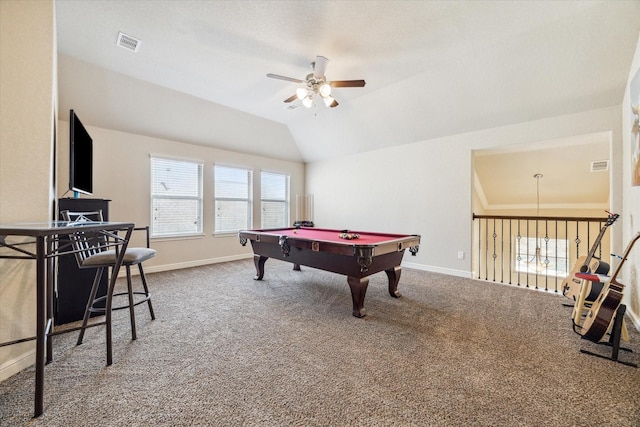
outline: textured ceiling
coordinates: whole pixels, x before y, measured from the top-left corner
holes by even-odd
[[[174,139],[177,128],[184,127],[180,140],[291,160],[312,161],[443,136],[616,105],[620,105],[640,27],[640,2],[632,1],[268,1],[86,1],[56,0],[61,110],[81,106],[83,120],[92,125]],[[286,110],[283,100],[295,93],[296,83],[265,78],[268,72],[302,79],[310,71],[309,64],[318,54],[329,58],[326,74],[329,80],[366,79],[366,87],[334,89],[340,107]],[[137,54],[115,46],[120,30],[143,41]],[[230,132],[228,124],[246,123]],[[269,135],[265,141],[255,135]]]

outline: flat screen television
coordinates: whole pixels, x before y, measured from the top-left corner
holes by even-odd
[[[70,154],[69,189],[74,192],[74,197],[79,197],[79,193],[90,195],[93,193],[93,142],[91,137],[83,125],[75,112],[72,108],[70,111]]]

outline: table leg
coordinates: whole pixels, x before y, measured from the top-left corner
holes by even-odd
[[[401,293],[398,291],[397,287],[401,274],[401,266],[397,266],[391,269],[385,270],[386,275],[387,274],[389,283],[388,287],[389,293],[392,297],[397,298],[401,297]]]
[[[37,314],[36,351],[35,374],[34,418],[40,416],[43,412],[44,378],[46,335],[47,322],[46,309],[47,304],[46,297],[46,272],[45,249],[45,240],[43,236],[39,236],[36,240],[36,277],[37,287],[36,291],[37,299]]]
[[[46,335],[46,364],[51,363],[53,358],[53,338],[50,334],[54,326],[53,322],[54,316],[54,262],[52,258],[47,258],[45,262],[46,268],[46,295],[47,303],[46,314],[47,330],[45,331]],[[53,251],[53,239],[48,239],[46,246],[46,253],[50,255]]]
[[[105,309],[105,321],[107,355],[107,366],[112,365],[113,361],[112,355],[113,351],[112,350],[113,346],[112,341],[112,308],[114,291],[119,270],[122,265],[134,226],[127,228],[125,236],[119,248],[116,248],[117,259],[115,264],[112,269],[111,276],[108,287]]]
[[[268,258],[263,256],[258,255],[254,255],[254,262],[256,269],[256,275],[253,280],[262,280],[262,279],[264,275],[264,265]]]
[[[369,278],[360,278],[348,276],[347,280],[351,290],[353,306],[353,310],[352,312],[353,316],[360,318],[365,316],[366,312],[363,306],[366,293],[369,281]]]

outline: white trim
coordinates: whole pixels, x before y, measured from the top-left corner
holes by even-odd
[[[424,271],[438,273],[447,275],[460,277],[467,278],[472,278],[472,272],[461,270],[452,269],[439,267],[420,264],[409,262],[402,262],[401,266],[404,267]]]
[[[168,271],[201,266],[245,259],[253,258],[253,253],[247,253],[249,254],[244,254],[213,258],[197,260],[185,262],[148,267],[145,267],[145,273],[152,273]]]
[[[7,361],[0,365],[0,382],[1,382],[10,377],[35,364],[35,348],[27,351],[14,358]]]
[[[587,203],[565,204],[541,204],[539,209],[582,209],[605,210],[611,209],[608,202],[606,203]],[[487,205],[485,210],[504,210],[537,209],[537,204],[496,204],[494,205]]]
[[[532,152],[544,150],[551,148],[578,146],[597,143],[611,142],[611,131],[601,131],[592,133],[576,135],[565,137],[554,138],[536,141],[535,144],[516,144],[497,147],[477,149],[473,150],[474,155],[484,156],[489,155],[526,152]]]
[[[488,210],[488,202],[485,195],[482,184],[479,179],[477,172],[474,167],[473,172],[473,182],[476,193],[481,203],[484,210]]]
[[[145,273],[154,273],[202,266],[226,262],[248,259],[253,258],[253,253],[233,255],[229,256],[205,259],[172,264],[167,264],[149,267],[145,267]],[[451,269],[409,262],[402,262],[401,267],[406,268],[454,276],[468,278],[472,279],[473,273],[468,271]],[[131,269],[132,275],[136,274],[137,269]],[[126,275],[121,270],[118,276]]]
[[[626,313],[630,318],[637,331],[640,331],[640,317],[628,307]]]

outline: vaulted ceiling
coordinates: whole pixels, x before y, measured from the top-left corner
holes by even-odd
[[[291,160],[308,162],[406,143],[616,105],[621,102],[640,28],[640,1],[628,1],[178,1],[87,1],[55,0],[59,57],[60,110],[75,108],[90,125]],[[329,80],[366,79],[365,88],[334,88],[339,107],[327,108],[321,103],[308,110],[297,101],[285,104],[299,84],[265,77],[268,72],[303,80],[317,54],[329,58],[326,75]],[[120,31],[142,41],[136,54],[115,44]]]

